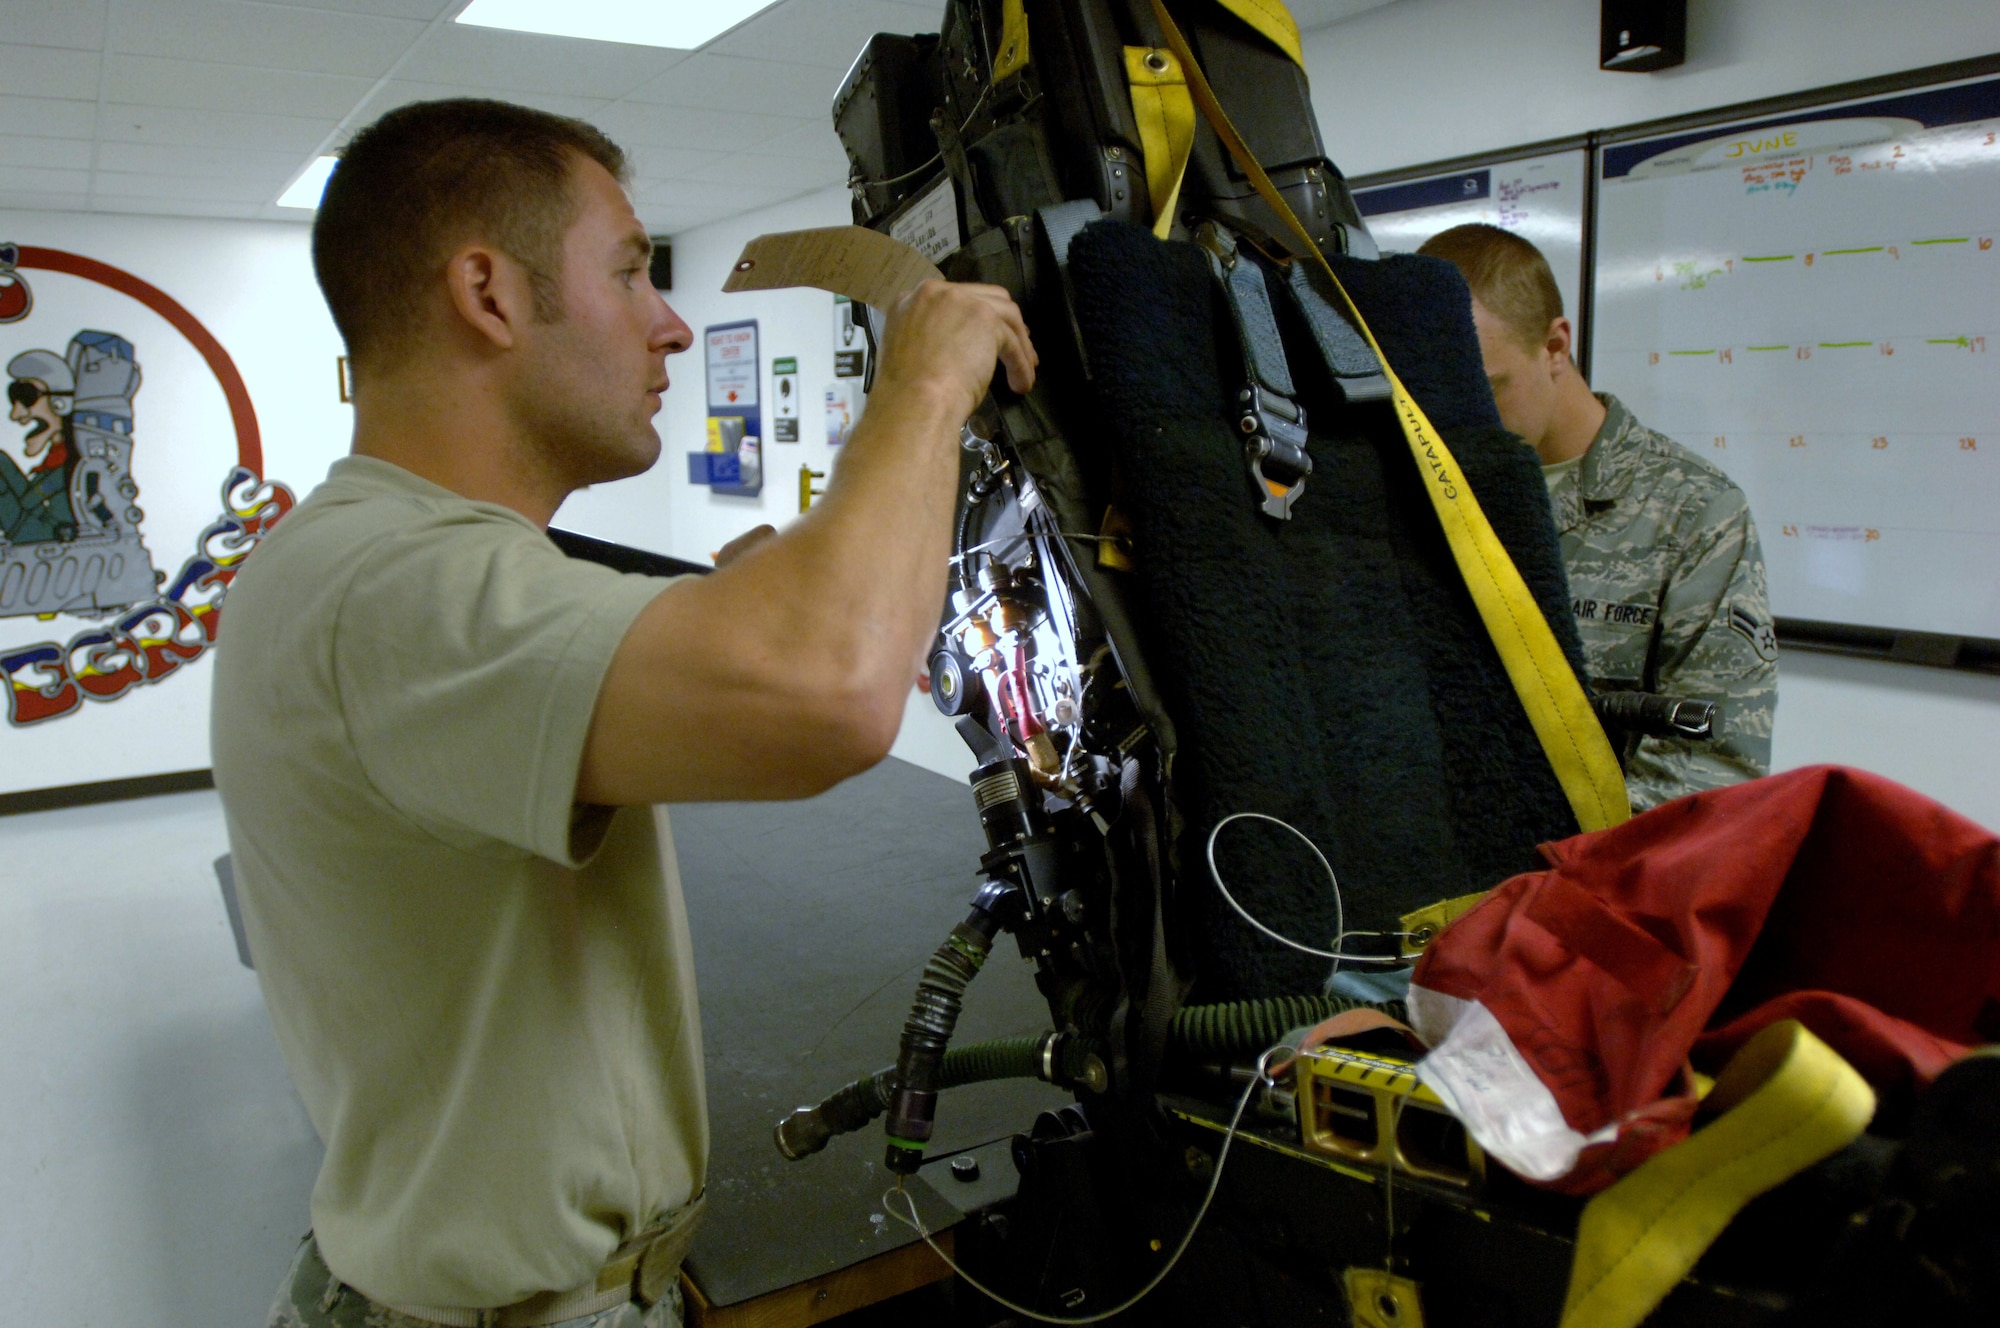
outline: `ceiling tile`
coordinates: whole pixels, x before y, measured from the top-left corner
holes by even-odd
[[[460,26],[454,23],[440,26],[398,73],[406,79],[488,88],[497,96],[509,91],[605,98],[619,97],[669,69],[687,57],[687,53],[646,47]]]
[[[102,142],[97,146],[96,169],[100,172],[123,172],[187,176],[191,178],[255,181],[265,185],[276,179],[273,194],[302,166],[301,153],[150,143]]]
[[[9,167],[5,173],[4,184],[9,191],[64,192],[88,189],[87,163],[73,168]]]
[[[427,22],[456,4],[460,0],[260,0],[269,5],[417,20]]]
[[[97,106],[91,101],[36,97],[0,95],[0,134],[23,134],[88,139],[93,137]]]
[[[373,80],[365,77],[282,71],[123,54],[106,55],[106,91],[125,104],[286,115],[343,117],[372,88]]]
[[[845,151],[830,121],[813,121],[746,148],[745,152],[754,155],[799,158],[836,164],[844,171],[847,164]]]
[[[379,76],[391,68],[425,29],[417,22],[228,0],[178,0],[173,4],[124,0],[112,10],[105,49],[117,52],[316,73]]]
[[[796,159],[748,156],[740,154],[723,154],[719,159],[686,173],[686,181],[737,186],[768,187],[790,181],[800,189],[806,189],[805,174],[813,169],[810,164]],[[811,183],[822,186],[826,181],[815,176]]]
[[[0,0],[0,29],[9,41],[56,47],[69,47],[93,51],[102,49],[108,0]]]
[[[597,116],[609,103],[607,98],[548,94],[488,85],[465,85],[407,81],[399,79],[387,84],[356,111],[349,128],[358,129],[399,106],[420,101],[467,97],[493,98],[597,123]]]
[[[659,204],[640,209],[639,213],[641,221],[650,234],[663,234],[671,236],[731,215],[731,209],[724,204],[695,202],[687,204]]]
[[[703,53],[692,57],[628,95],[631,102],[672,106],[726,109],[737,106],[753,106],[761,113],[827,119],[842,76],[831,71],[775,62]]]
[[[757,17],[706,48],[711,52],[825,67],[845,72],[875,32],[934,32],[939,27],[935,17],[927,21],[916,7],[877,0],[792,0],[787,4]]]
[[[708,211],[712,216],[725,216],[760,207],[810,191],[790,181],[772,180],[757,184],[718,184],[683,181],[671,182],[671,189],[663,190],[655,205],[667,213],[679,208]]]
[[[640,209],[640,219],[650,235],[671,238],[715,218],[715,214],[704,208],[678,208],[663,206]]]
[[[1288,6],[1302,32],[1325,27],[1388,4],[1393,0],[1289,0]]]
[[[627,154],[634,180],[645,182],[663,181],[685,176],[701,167],[732,157],[728,153],[694,148],[666,147],[649,145],[627,147]]]
[[[0,42],[0,87],[12,95],[49,98],[96,99],[100,57],[96,52]]]
[[[38,167],[58,169],[87,169],[90,163],[90,145],[74,139],[5,134],[0,136],[0,166],[8,167],[10,176],[14,167]]]
[[[281,177],[271,181],[195,178],[171,174],[114,172],[101,170],[92,174],[93,196],[97,198],[155,198],[185,201],[213,200],[218,202],[261,203],[271,201],[287,181]]]
[[[70,191],[41,191],[8,187],[0,189],[0,209],[51,210],[83,210],[88,205],[88,194],[81,188]],[[27,240],[25,235],[10,235],[7,240]]]
[[[650,106],[622,103],[602,111],[594,122],[615,140],[631,146],[694,147],[725,152],[741,150],[799,127],[803,120],[726,110]]]
[[[291,153],[296,158],[319,147],[338,122],[331,116],[316,118],[180,108],[107,104],[99,117],[98,138],[106,142],[169,144]]]
[[[99,213],[232,218],[250,219],[264,215],[264,208],[262,204],[206,198],[165,198],[149,194],[127,195],[98,195],[93,196],[90,210]]]

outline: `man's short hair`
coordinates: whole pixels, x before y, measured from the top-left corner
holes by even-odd
[[[1475,297],[1531,350],[1543,347],[1552,321],[1565,315],[1561,295],[1545,256],[1530,242],[1508,230],[1481,222],[1452,227],[1427,240],[1417,252],[1447,260],[1459,268]]]
[[[410,104],[390,112],[356,135],[344,150],[323,195],[312,230],[314,270],[337,327],[358,367],[413,346],[428,290],[455,249],[470,242],[490,243],[529,270],[537,320],[554,322],[559,316],[562,243],[577,211],[570,178],[576,157],[597,162],[622,183],[626,181],[626,155],[599,130],[581,121],[499,101],[455,99]]]

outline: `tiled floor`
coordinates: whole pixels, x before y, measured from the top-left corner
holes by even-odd
[[[259,1324],[288,1257],[307,1223],[307,1201],[321,1149],[276,1049],[254,975],[239,964],[210,863],[227,845],[216,794],[203,792],[0,819],[0,1196],[0,1285],[7,1287],[7,1322],[56,1325],[156,1324],[164,1328],[217,1328]]]
[[[308,1198],[321,1151],[272,1038],[254,974],[239,965],[211,862],[228,847],[216,794],[205,792],[0,818],[0,1324],[40,1328],[255,1328],[308,1218]],[[964,784],[894,760],[814,801],[792,804],[690,806],[673,812],[702,989],[714,1138],[711,1223],[696,1253],[741,1294],[835,1267],[898,1242],[875,1213],[879,1128],[794,1168],[778,1160],[768,1137],[777,1116],[891,1060],[920,965],[966,908],[983,840]],[[958,1091],[940,1107],[938,1146],[947,1150],[1025,1129],[1038,1108],[1066,1100],[1043,1084],[991,1084]],[[1047,1015],[1012,942],[1004,942],[968,999],[961,1040],[1040,1031]]]

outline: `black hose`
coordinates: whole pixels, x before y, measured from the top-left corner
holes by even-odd
[[[1169,1028],[1169,1053],[1206,1058],[1256,1055],[1278,1041],[1289,1030],[1318,1023],[1355,1008],[1373,1008],[1407,1024],[1408,1010],[1405,1001],[1373,1003],[1343,996],[1321,995],[1317,996],[1288,996],[1184,1008],[1175,1015]]]
[[[933,1132],[937,1093],[941,1090],[941,1065],[961,1010],[963,994],[990,952],[991,938],[961,923],[926,963],[902,1035],[889,1111],[885,1163],[893,1174],[914,1174],[921,1164],[924,1147]]]
[[[896,1068],[892,1065],[843,1087],[816,1107],[799,1109],[778,1124],[774,1137],[781,1154],[793,1162],[823,1149],[833,1136],[858,1131],[885,1111],[893,1098]],[[1043,1044],[1050,1035],[1044,1034],[971,1044],[946,1051],[939,1068],[938,1083],[940,1090],[994,1080],[1039,1077]]]
[[[1407,1006],[1402,1000],[1376,1004],[1340,996],[1285,996],[1256,1000],[1185,1008],[1174,1016],[1169,1029],[1168,1054],[1197,1059],[1248,1057],[1263,1051],[1292,1029],[1312,1025],[1354,1008],[1373,1008],[1407,1023]],[[779,1123],[774,1134],[780,1154],[795,1161],[823,1149],[833,1136],[859,1130],[885,1111],[893,1098],[897,1067],[891,1066],[848,1084],[816,1107],[799,1109]],[[955,1047],[943,1053],[936,1080],[939,1090],[998,1079],[1043,1077],[1044,1050],[1053,1033]],[[1083,1060],[1091,1050],[1083,1040],[1071,1039],[1058,1047],[1056,1081],[1072,1087],[1081,1077]]]

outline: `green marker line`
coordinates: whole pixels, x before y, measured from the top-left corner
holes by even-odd
[[[1702,350],[1673,350],[1669,351],[1669,355],[1682,356],[1698,356],[1711,355],[1716,353],[1714,348]]]
[[[1911,241],[1913,245],[1956,244],[1970,243],[1970,237],[1953,237],[1949,238],[1938,238]]]
[[[1770,256],[1745,256],[1743,261],[1752,263],[1784,261],[1790,261],[1796,257],[1792,254]]]
[[[1871,346],[1875,343],[1867,341],[1849,341],[1851,342],[1831,343],[1823,342],[1817,343],[1820,348],[1842,348]]]
[[[1885,246],[1871,246],[1854,248],[1832,249],[1820,251],[1828,255],[1871,253],[1884,251]]]
[[[1791,345],[1753,345],[1745,348],[1750,351],[1780,351],[1792,349]]]
[[[1940,345],[1951,345],[1969,348],[1969,339],[1962,336],[1954,338],[1935,338],[1927,339],[1927,344]]]

